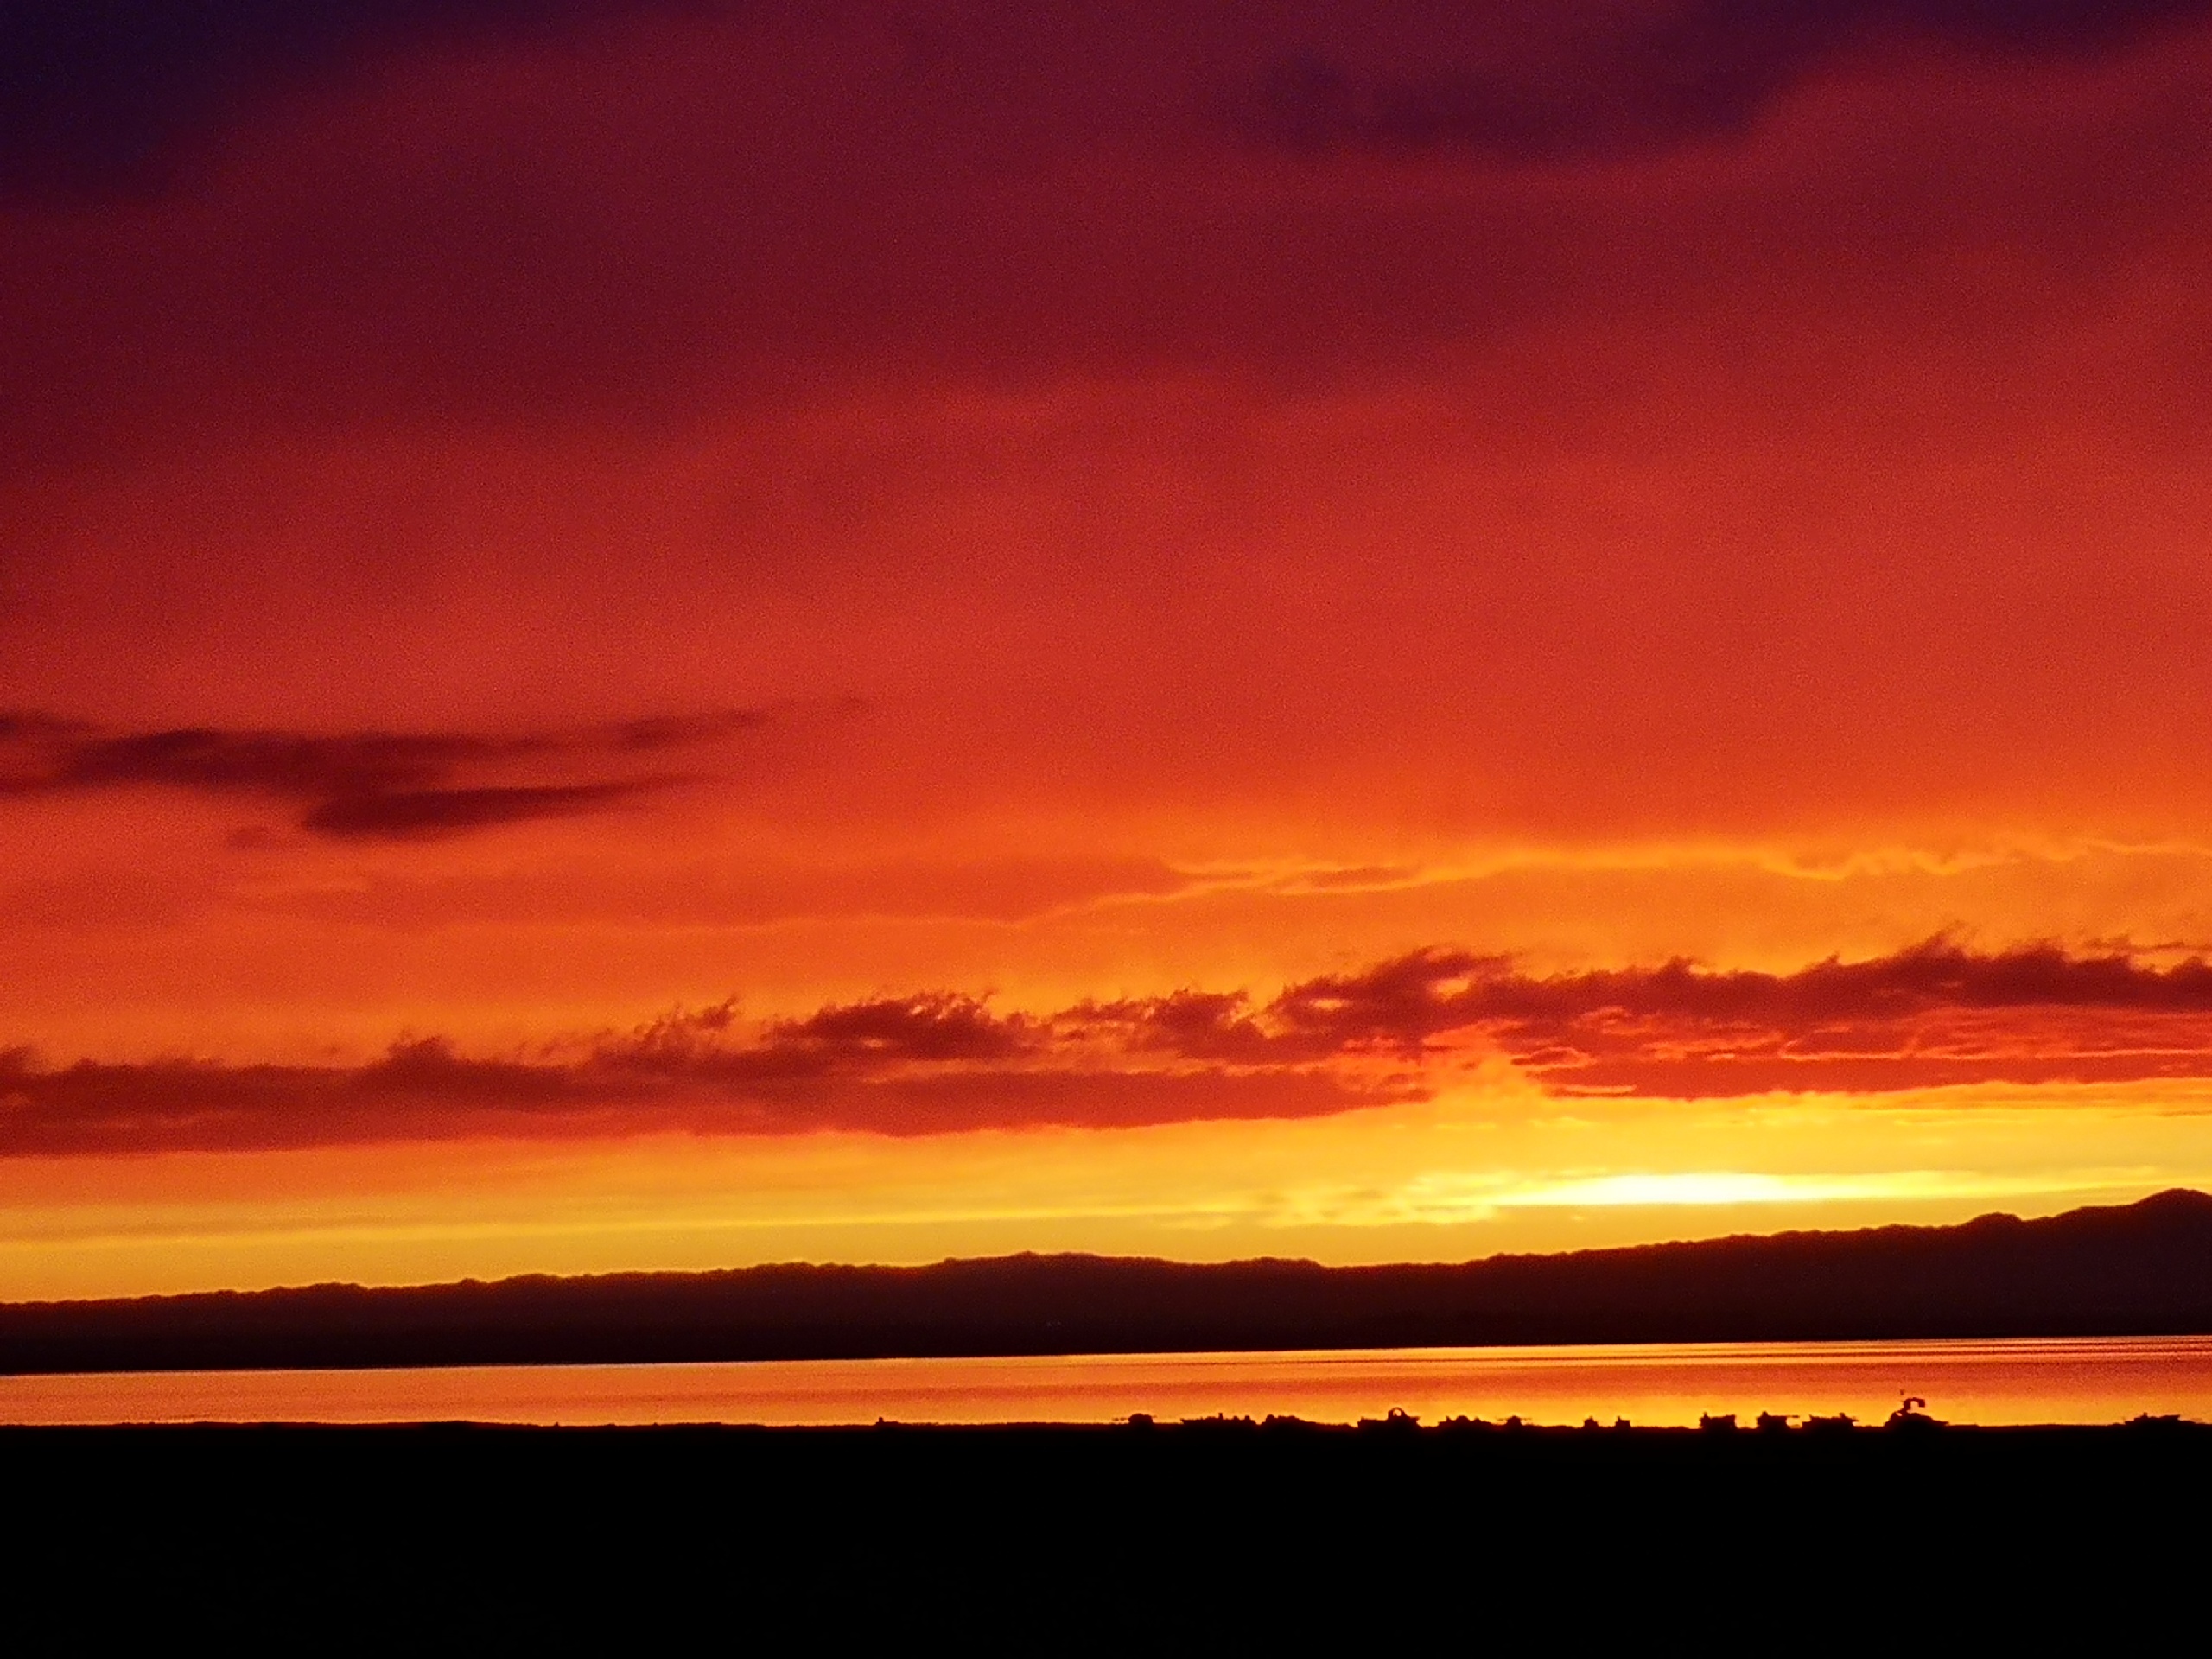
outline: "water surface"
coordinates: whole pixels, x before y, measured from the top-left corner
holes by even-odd
[[[2145,1413],[2212,1421],[2212,1337],[1984,1341],[1592,1345],[667,1364],[142,1373],[0,1377],[0,1423],[49,1424],[182,1421],[356,1423],[460,1420],[518,1424],[744,1423],[766,1425],[1112,1421],[1141,1411],[1163,1420],[1222,1414],[1344,1422],[1401,1408],[1431,1421],[1453,1414],[1549,1424],[1621,1418],[1652,1426],[1694,1424],[1703,1413],[1845,1414],[1878,1422],[1910,1393],[1948,1421],[1990,1425],[2112,1422]]]

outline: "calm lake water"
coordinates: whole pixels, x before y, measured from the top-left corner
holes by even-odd
[[[1562,1424],[1624,1417],[1639,1425],[1688,1425],[1706,1412],[1835,1414],[1879,1422],[1907,1393],[1924,1397],[1934,1414],[1961,1424],[2107,1423],[2151,1412],[2212,1421],[2212,1338],[1428,1349],[607,1366],[480,1367],[359,1371],[264,1371],[0,1376],[0,1421],[25,1425],[179,1421],[356,1423],[453,1420],[530,1424],[744,1423],[766,1425],[1111,1421],[1143,1411],[1164,1421],[1220,1413],[1345,1422],[1400,1408],[1430,1421],[1450,1414]]]

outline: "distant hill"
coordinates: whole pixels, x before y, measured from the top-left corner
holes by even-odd
[[[775,1266],[721,1272],[542,1277],[380,1290],[346,1285],[99,1301],[0,1305],[0,1372],[663,1361],[1599,1342],[2212,1333],[2212,1196],[2177,1189],[2125,1206],[2085,1208],[2038,1221],[1993,1214],[1959,1226],[1789,1233],[1548,1255],[1503,1255],[1463,1264],[1336,1268],[1282,1259],[1200,1266],[1154,1260],[1027,1255],[916,1268]]]

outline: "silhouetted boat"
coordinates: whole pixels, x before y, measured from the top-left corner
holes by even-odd
[[[1900,1406],[1886,1421],[1885,1427],[1888,1430],[1904,1433],[1923,1433],[1936,1431],[1947,1427],[1948,1424],[1926,1414],[1927,1401],[1920,1396],[1906,1395],[1902,1399]]]

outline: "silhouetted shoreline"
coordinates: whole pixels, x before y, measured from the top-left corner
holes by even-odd
[[[351,1286],[0,1306],[0,1373],[650,1363],[1611,1343],[2178,1335],[2212,1332],[2212,1196],[2176,1190],[2129,1205],[2086,1208],[2037,1221],[1992,1215],[1957,1226],[1791,1233],[1548,1255],[1498,1256],[1462,1264],[1338,1268],[1277,1259],[1210,1266],[1078,1255],[1023,1255],[912,1268],[781,1266],[697,1274],[632,1274],[380,1289]]]
[[[467,1640],[472,1650],[566,1649],[591,1620],[617,1649],[647,1631],[671,1645],[696,1626],[785,1650],[828,1650],[855,1632],[895,1637],[922,1630],[1016,1651],[1249,1650],[1258,1631],[1309,1645],[1318,1619],[1367,1642],[1418,1620],[1521,1618],[1570,1635],[1608,1617],[1649,1630],[1762,1633],[1777,1605],[1889,1641],[1948,1610],[1974,1624],[2085,1601],[2099,1621],[2196,1593],[2205,1533],[2199,1495],[2212,1484],[2212,1427],[2162,1422],[2090,1427],[1806,1432],[1262,1424],[1219,1421],[1138,1426],[949,1427],[162,1427],[0,1430],[12,1546],[0,1559],[17,1608],[62,1607],[79,1638],[130,1616],[281,1633],[288,1644],[355,1646],[373,1632],[387,1651]]]
[[[1796,1442],[1915,1447],[1933,1445],[2113,1446],[2146,1444],[2188,1447],[2212,1455],[2212,1422],[2151,1413],[2112,1423],[1975,1424],[1914,1416],[1864,1422],[1816,1417],[1744,1424],[1731,1416],[1695,1425],[1613,1423],[1567,1424],[1451,1417],[1433,1423],[1394,1412],[1351,1422],[1230,1414],[1156,1420],[1144,1414],[1120,1421],[957,1423],[880,1420],[872,1424],[766,1425],[755,1423],[556,1424],[458,1421],[345,1423],[274,1421],[43,1425],[0,1424],[0,1456],[22,1456],[35,1446],[229,1444],[238,1447],[361,1444],[464,1447],[507,1441],[699,1442],[702,1444],[860,1446],[912,1437],[984,1448],[1009,1445],[1046,1447],[1090,1444],[1141,1448],[1160,1443],[1192,1446],[1318,1441],[1377,1446],[1521,1448],[1538,1455],[1574,1446],[1584,1455],[1695,1446],[1720,1457]]]

